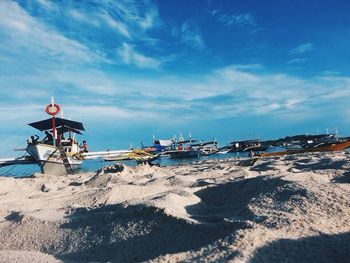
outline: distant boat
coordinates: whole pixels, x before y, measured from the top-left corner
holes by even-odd
[[[104,161],[119,161],[130,160],[134,160],[138,163],[149,163],[159,158],[160,155],[158,153],[157,155],[151,154],[141,149],[134,149],[127,153],[122,153],[113,155],[105,156],[103,157]]]
[[[198,158],[199,156],[199,151],[197,150],[186,149],[182,150],[176,150],[168,151],[167,154],[169,154],[171,159],[175,159],[192,158]]]
[[[199,155],[202,156],[206,156],[215,154],[219,152],[218,145],[217,147],[217,143],[214,139],[214,141],[200,142],[202,143],[192,144],[192,146],[193,148],[199,150]]]
[[[192,158],[198,158],[199,156],[199,149],[197,149],[193,148],[192,143],[197,141],[199,140],[192,140],[194,139],[187,140],[183,140],[183,139],[173,143],[172,148],[171,150],[163,152],[163,154],[167,154],[169,155],[171,159],[175,159]]]
[[[151,146],[144,146],[143,141],[141,144],[141,149],[149,153],[153,154],[157,154],[165,151],[172,150],[173,147],[172,147],[175,141],[176,140],[171,139],[163,140],[153,138],[153,145]]]
[[[229,152],[247,152],[254,151],[252,152],[261,151],[266,151],[268,148],[268,146],[262,146],[259,140],[244,140],[242,141],[235,141],[231,142],[228,146],[225,147],[229,149]]]
[[[346,140],[344,141],[335,141],[329,142],[325,141],[323,142],[319,142],[313,146],[309,146],[300,150],[291,150],[276,152],[272,152],[260,153],[259,157],[260,156],[262,157],[277,156],[282,155],[297,154],[311,152],[319,152],[336,151],[340,151],[350,147],[350,140]]]

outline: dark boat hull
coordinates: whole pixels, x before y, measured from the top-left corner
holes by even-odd
[[[198,158],[199,154],[199,152],[198,151],[190,150],[181,150],[177,151],[174,151],[168,152],[170,156],[171,159],[175,159],[192,158]]]
[[[340,151],[350,147],[350,140],[347,141],[329,144],[322,146],[310,148],[299,150],[284,151],[276,152],[271,152],[261,153],[260,155],[261,157],[278,156],[285,155],[296,154],[312,152],[319,152],[336,151]]]

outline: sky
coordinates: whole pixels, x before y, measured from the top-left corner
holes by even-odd
[[[139,146],[141,141],[150,144],[153,136],[162,139],[167,139],[182,133],[185,138],[191,133],[193,138],[208,140],[216,138],[222,146],[232,140],[253,138],[270,139],[296,134],[334,132],[337,127],[341,135],[350,135],[350,15],[350,4],[344,0],[330,1],[322,0],[296,1],[278,0],[264,1],[254,0],[89,0],[85,1],[61,0],[0,0],[0,148],[25,145],[25,139],[36,132],[25,124],[49,117],[43,112],[52,95],[63,110],[64,117],[83,122],[87,130],[85,135],[92,149],[120,149]]]

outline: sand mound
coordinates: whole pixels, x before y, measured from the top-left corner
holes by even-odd
[[[222,261],[245,262],[345,262],[349,259],[350,243],[350,183],[350,163],[346,154],[310,154],[260,159],[252,161],[231,159],[207,161],[164,168],[145,165],[102,170],[95,173],[59,177],[40,175],[24,179],[0,178],[0,258],[6,261],[21,262],[24,258],[37,262],[76,261],[80,262],[95,261],[132,262],[149,261]]]

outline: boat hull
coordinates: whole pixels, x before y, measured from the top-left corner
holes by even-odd
[[[169,154],[171,159],[175,159],[192,158],[198,158],[199,156],[199,151],[187,150],[181,150],[177,151],[172,151],[167,153]]]
[[[28,145],[26,150],[34,159],[37,163],[41,169],[41,172],[46,174],[63,175],[68,173],[64,165],[63,160],[60,155],[60,150],[56,147],[51,145],[41,144],[34,145]],[[83,161],[74,158],[67,155],[68,162],[73,171],[79,169]]]
[[[278,152],[271,152],[261,153],[260,156],[262,157],[277,156],[284,155],[297,154],[311,152],[321,152],[336,151],[340,151],[350,147],[350,140],[342,142],[334,143],[328,145],[311,148],[310,148],[299,150],[282,151]]]

